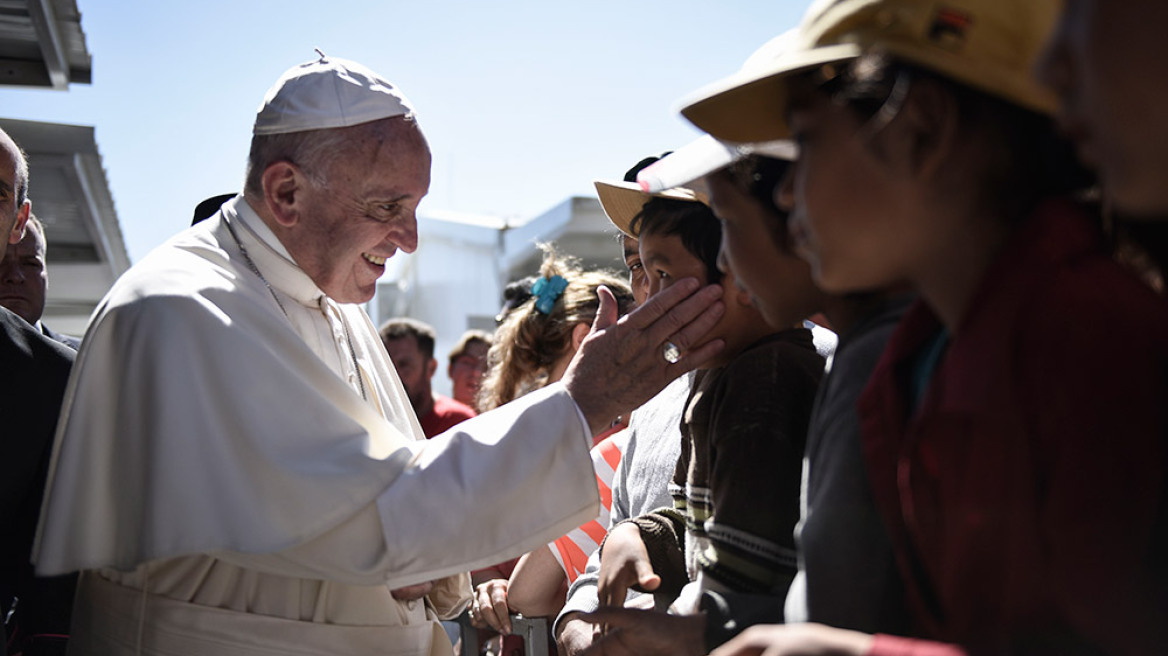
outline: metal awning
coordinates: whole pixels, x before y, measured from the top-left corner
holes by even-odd
[[[66,90],[70,83],[90,84],[91,80],[91,57],[86,46],[84,33],[80,23],[81,15],[74,0],[0,0],[0,85],[39,87]]]

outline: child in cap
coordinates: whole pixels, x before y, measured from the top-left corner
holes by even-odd
[[[748,626],[763,621],[816,621],[859,630],[902,630],[906,627],[903,593],[888,536],[873,501],[864,462],[855,402],[868,380],[891,333],[911,301],[912,295],[896,287],[838,295],[820,294],[817,306],[839,333],[839,343],[820,387],[811,418],[804,457],[801,518],[795,533],[799,554],[799,573],[786,598],[785,608],[766,611],[767,600],[725,595],[715,603],[703,602],[707,617],[706,644],[713,648]],[[764,314],[786,302],[786,289],[774,281],[782,279],[785,268],[808,263],[793,257],[787,226],[787,214],[775,205],[774,192],[792,163],[766,156],[751,155],[705,177],[712,206],[722,225],[722,257],[737,272],[739,283],[749,291]]]
[[[680,617],[609,608],[591,617],[610,626],[607,641],[616,641],[632,652],[681,654],[716,648],[749,626],[764,622],[813,620],[859,630],[903,631],[907,623],[904,595],[888,535],[872,498],[864,464],[855,404],[890,334],[912,298],[897,288],[841,295],[819,294],[816,305],[841,335],[827,375],[821,382],[811,416],[804,457],[800,520],[795,532],[800,568],[789,590],[772,595],[703,591],[700,615]],[[735,272],[738,285],[748,292],[764,317],[772,317],[789,303],[790,290],[774,282],[801,270],[807,276],[808,263],[792,256],[786,213],[775,205],[774,191],[790,166],[789,160],[755,154],[719,152],[703,147],[685,148],[656,170],[646,171],[660,182],[715,169],[704,178],[711,206],[723,226],[720,258]],[[753,152],[780,152],[782,144],[758,144]]]
[[[811,333],[800,324],[814,310],[816,293],[805,265],[781,282],[791,291],[786,306],[768,313],[769,325],[747,294],[736,286],[734,272],[717,268],[721,226],[702,198],[683,189],[649,198],[636,187],[597,184],[609,218],[620,211],[613,195],[625,198],[636,212],[629,226],[640,241],[641,262],[648,277],[651,296],[683,277],[694,277],[704,283],[721,283],[725,290],[726,314],[712,331],[727,344],[713,367],[697,372],[682,422],[682,450],[670,489],[675,508],[645,515],[615,526],[602,549],[599,594],[601,604],[620,605],[630,586],[653,591],[661,604],[673,603],[687,583],[691,592],[674,603],[690,608],[704,589],[783,594],[796,570],[792,530],[798,517],[798,495],[803,447],[810,410],[825,361],[815,351]]]
[[[1050,1],[956,0],[942,4],[895,0],[833,0],[813,4],[787,52],[708,91],[682,112],[718,137],[725,128],[746,141],[793,135],[801,155],[780,199],[793,210],[794,234],[825,290],[841,292],[906,281],[922,296],[899,326],[859,403],[866,459],[875,498],[893,542],[911,614],[910,635],[953,643],[969,653],[1154,653],[1168,643],[1168,550],[1165,508],[1168,311],[1152,292],[1108,257],[1096,221],[1068,199],[1090,183],[1052,129],[1053,100],[1031,79],[1031,67],[1062,3]],[[734,654],[782,643],[857,654],[952,653],[955,648],[810,626],[751,630],[716,653]],[[735,105],[759,109],[752,96],[764,97],[773,110],[753,124],[733,119]]]

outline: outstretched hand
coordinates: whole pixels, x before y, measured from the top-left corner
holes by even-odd
[[[721,286],[713,285],[700,289],[697,279],[686,278],[666,288],[630,314],[618,318],[617,305],[611,291],[603,287],[599,288],[600,307],[590,332],[570,364],[563,380],[565,387],[588,421],[595,434],[608,427],[616,417],[629,412],[654,396],[675,378],[710,361],[723,347],[722,340],[702,341],[724,313]],[[679,356],[674,363],[664,357],[667,342],[676,346]]]
[[[472,626],[483,629],[489,628],[504,635],[510,635],[512,630],[507,596],[509,583],[507,579],[491,579],[476,586],[470,608],[470,618]]]
[[[583,652],[582,656],[673,656],[700,655],[705,653],[705,617],[701,615],[678,616],[652,611],[635,609],[604,607],[595,612],[582,615],[580,619],[609,627],[604,636],[596,640],[591,647]]]
[[[871,650],[873,637],[867,634],[815,624],[791,624],[787,625],[760,625],[752,626],[736,637],[711,652],[711,656],[863,656]]]
[[[597,584],[598,603],[603,606],[620,607],[624,605],[628,589],[634,587],[649,592],[657,589],[661,581],[660,576],[654,572],[639,529],[635,523],[622,523],[613,528],[606,537],[601,555],[601,561]]]

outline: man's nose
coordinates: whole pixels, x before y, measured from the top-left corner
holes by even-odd
[[[411,253],[415,252],[418,242],[417,223],[416,214],[411,213],[408,219],[399,224],[393,234],[390,235],[390,239],[398,249],[406,253]]]

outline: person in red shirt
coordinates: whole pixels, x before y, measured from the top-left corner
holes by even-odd
[[[484,375],[487,370],[487,354],[492,344],[492,335],[482,330],[470,330],[464,333],[449,355],[447,372],[452,384],[452,398],[472,408],[476,407],[476,398]]]
[[[427,439],[443,432],[476,414],[472,408],[451,398],[434,393],[431,386],[431,380],[437,368],[437,362],[433,355],[436,337],[433,328],[422,322],[407,318],[396,318],[388,321],[380,328],[379,333],[416,413],[423,432]]]

